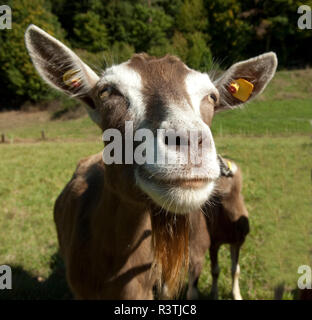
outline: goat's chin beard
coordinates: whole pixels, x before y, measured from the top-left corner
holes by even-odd
[[[200,209],[212,194],[215,186],[214,181],[210,180],[203,183],[199,183],[200,187],[195,183],[196,188],[171,185],[161,184],[152,180],[148,180],[136,172],[136,181],[141,190],[151,198],[156,206],[151,215],[152,229],[152,242],[154,254],[153,266],[157,279],[157,285],[158,289],[161,293],[161,298],[173,298],[178,296],[183,286],[185,277],[188,271],[189,255],[188,249],[189,245],[189,226],[190,214],[198,214]],[[166,288],[166,293],[164,294],[164,288]]]
[[[183,287],[184,281],[188,271],[189,263],[189,215],[178,215],[162,213],[156,210],[151,212],[152,234],[152,245],[154,254],[153,265],[154,272],[156,275],[156,284],[161,298],[165,298],[165,299],[178,297]]]
[[[183,286],[184,280],[188,271],[189,255],[189,226],[190,214],[198,214],[200,209],[213,193],[214,187],[214,181],[210,180],[206,182],[195,183],[195,187],[186,186],[160,184],[157,180],[146,179],[136,172],[136,181],[141,190],[151,198],[156,206],[151,215],[152,229],[152,243],[154,254],[154,259],[153,263],[154,271],[157,276],[157,286],[161,294],[160,298],[173,298],[178,296]],[[166,294],[164,295],[164,288],[166,288]]]
[[[196,210],[200,209],[211,196],[213,192],[215,184],[214,181],[209,181],[204,184],[199,188],[187,188],[176,186],[169,186],[161,185],[157,184],[152,181],[149,181],[137,175],[136,179],[138,185],[144,193],[146,193],[153,201],[157,205],[161,208],[166,212],[184,215]]]

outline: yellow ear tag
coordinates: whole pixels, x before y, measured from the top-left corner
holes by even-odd
[[[63,81],[67,86],[78,87],[79,87],[81,83],[81,79],[78,77],[74,78],[75,75],[81,71],[79,69],[73,70],[75,69],[71,69],[64,73],[63,77]]]
[[[247,101],[251,94],[254,88],[254,85],[250,82],[244,79],[240,78],[235,80],[230,84],[229,89],[230,92],[234,97],[243,102]]]
[[[232,171],[232,165],[231,161],[227,161],[228,166],[231,171]]]

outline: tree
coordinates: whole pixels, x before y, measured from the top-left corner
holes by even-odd
[[[31,1],[23,0],[12,0],[7,3],[12,8],[13,16],[12,29],[7,29],[0,32],[0,88],[7,88],[1,94],[0,106],[8,108],[21,103],[25,100],[29,98],[34,101],[42,99],[51,92],[39,77],[36,72],[31,62],[24,43],[24,34],[28,25],[32,23],[37,25],[45,30],[52,35],[60,39],[64,39],[64,33],[61,29],[57,19],[50,11],[44,0],[35,0]]]
[[[78,13],[74,18],[74,23],[75,47],[82,48],[94,52],[105,50],[108,48],[108,38],[106,26],[103,24],[101,22],[100,16],[92,11],[88,11],[87,13]]]
[[[151,47],[160,46],[165,43],[173,24],[173,20],[171,16],[167,15],[161,7],[153,6],[149,6],[146,1],[110,1],[102,12],[101,14],[108,29],[111,43],[118,41],[129,43],[135,47],[136,51],[148,51]]]
[[[245,1],[231,0],[205,0],[204,3],[206,8],[209,21],[206,31],[210,36],[208,43],[212,50],[215,57],[222,57],[226,65],[230,65],[234,61],[242,59],[246,53],[246,48],[252,37],[252,25],[248,24],[247,20],[241,15],[242,11],[242,3]]]
[[[69,41],[70,40],[75,37],[74,29],[75,25],[74,20],[77,15],[85,13],[90,10],[97,13],[98,5],[103,6],[102,1],[94,0],[78,0],[80,1],[74,0],[45,0],[50,2],[51,6],[52,13],[57,16],[59,21],[64,29],[66,30]]]
[[[252,30],[252,37],[247,46],[246,51],[250,55],[272,50],[278,54],[279,60],[279,65],[290,66],[305,66],[305,63],[311,63],[312,50],[307,45],[312,39],[312,35],[310,30],[300,30],[297,25],[298,18],[300,17],[296,10],[303,4],[301,0],[291,0],[265,1],[255,2],[250,0],[242,5],[242,9],[248,24],[255,26]],[[308,0],[303,3],[312,7],[312,1]]]
[[[189,54],[188,50],[189,51],[187,39],[185,38],[183,34],[177,31],[174,34],[172,39],[173,53],[179,57],[185,62],[187,62],[187,58]]]
[[[209,47],[207,44],[210,38],[209,34],[205,32],[209,24],[206,9],[203,0],[185,0],[179,11],[177,18],[177,27],[180,32],[175,32],[173,39],[173,45],[179,53],[183,60],[192,68],[203,71],[207,71],[212,65],[212,55]]]
[[[207,13],[204,5],[203,0],[185,0],[183,4],[180,8],[179,14],[177,16],[177,26],[179,30],[185,33],[202,32],[207,28],[208,24]]]
[[[210,50],[206,43],[206,42],[202,33],[198,32],[189,35],[188,39],[190,44],[189,43],[190,50],[189,48],[187,59],[187,63],[191,68],[202,71],[208,71],[211,69],[213,62],[212,55]]]

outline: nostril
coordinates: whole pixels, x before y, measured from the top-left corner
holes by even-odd
[[[202,141],[203,143],[202,138],[203,137],[199,137],[198,140],[198,146],[202,146]]]
[[[199,145],[203,144],[202,143],[202,139],[201,135],[199,136],[192,137],[192,136],[188,131],[187,133],[175,132],[176,133],[171,133],[167,135],[164,136],[164,144],[167,146],[175,146],[177,147],[186,146],[190,147],[191,145],[191,139],[195,140],[192,142]]]

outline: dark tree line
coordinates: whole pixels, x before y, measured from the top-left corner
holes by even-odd
[[[312,30],[300,30],[297,26],[298,15],[297,9],[303,2],[296,0],[123,0],[31,0],[11,0],[7,3],[12,7],[13,21],[12,30],[0,30],[0,109],[18,106],[27,101],[38,101],[54,99],[55,95],[39,78],[31,64],[24,45],[23,35],[27,26],[32,22],[63,41],[72,48],[93,67],[104,68],[106,64],[126,60],[135,52],[145,51],[152,55],[161,56],[168,53],[177,55],[191,67],[203,71],[208,71],[212,66],[224,68],[234,62],[271,50],[277,52],[279,59],[279,66],[283,68],[297,68],[310,66],[312,58]],[[312,7],[312,0],[304,2]]]

